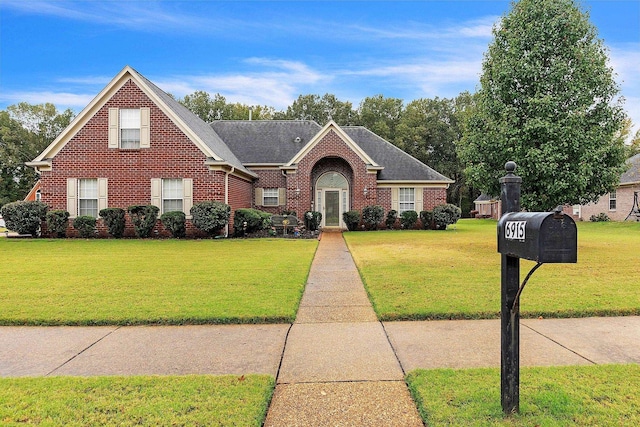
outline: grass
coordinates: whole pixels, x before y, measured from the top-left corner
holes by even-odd
[[[157,324],[272,323],[293,321],[303,292],[311,262],[317,246],[317,240],[267,239],[241,240],[106,240],[52,239],[15,240],[2,238],[0,244],[3,269],[0,291],[0,325],[114,325]]]
[[[640,395],[637,388],[640,383],[640,365],[602,365],[598,366],[566,367],[522,368],[520,378],[520,414],[503,416],[500,400],[500,369],[484,369],[456,370],[446,369],[413,371],[407,377],[407,382],[425,424],[431,426],[449,425],[454,426],[565,426],[569,425],[584,426],[625,426],[640,425]]]
[[[113,426],[172,426],[179,425],[202,426],[262,426],[274,387],[274,378],[264,375],[249,375],[240,377],[232,376],[213,377],[208,376],[156,377],[92,377],[4,378],[0,380],[0,423],[4,426],[15,426],[29,424],[48,426],[85,426],[90,425]]]
[[[500,255],[497,251],[496,234],[496,222],[489,220],[460,220],[454,229],[443,231],[407,231],[355,232],[345,233],[345,237],[379,318],[385,320],[498,318],[500,308]],[[640,315],[640,295],[638,291],[638,260],[640,256],[640,223],[585,223],[578,223],[578,264],[544,264],[530,279],[521,297],[521,316],[526,317],[571,317],[633,315]],[[521,260],[521,273],[522,279],[535,263]]]

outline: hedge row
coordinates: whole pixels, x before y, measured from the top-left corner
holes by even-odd
[[[450,204],[444,204],[435,207],[433,211],[422,211],[418,214],[415,210],[404,211],[399,217],[396,210],[388,210],[384,223],[388,229],[395,229],[399,221],[400,228],[405,229],[412,229],[416,226],[419,217],[423,228],[424,229],[445,230],[448,225],[456,223],[461,216],[461,209],[454,205]],[[362,222],[362,229],[369,230],[377,230],[383,219],[384,215],[384,211],[381,206],[371,205],[363,208],[362,215],[359,211],[354,210],[343,213],[343,219],[349,231],[359,230]]]

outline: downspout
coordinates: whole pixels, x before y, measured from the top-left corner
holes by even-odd
[[[225,201],[224,203],[228,205],[229,203],[229,194],[228,196],[229,188],[229,174],[231,174],[235,172],[235,167],[231,165],[231,169],[227,172],[225,172]],[[228,237],[229,233],[229,223],[227,223],[225,231],[225,238]]]

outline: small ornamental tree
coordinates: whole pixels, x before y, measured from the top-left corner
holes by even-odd
[[[34,237],[37,236],[41,226],[41,222],[45,219],[48,206],[42,202],[32,201],[19,201],[6,204],[0,209],[3,218],[8,229],[19,234],[29,234]]]
[[[403,229],[413,229],[418,219],[418,215],[416,211],[413,210],[403,211],[400,217],[400,221]]]
[[[449,204],[444,204],[435,207],[433,213],[433,218],[437,229],[444,230],[446,229],[448,225],[456,223],[461,216],[461,209],[455,205]]]
[[[234,234],[239,237],[245,233],[253,233],[262,229],[266,226],[270,226],[270,221],[264,221],[271,218],[271,214],[254,209],[244,208],[235,211],[234,218]]]
[[[192,221],[195,227],[205,232],[211,236],[219,234],[222,229],[228,224],[230,216],[230,206],[221,202],[213,201],[205,201],[193,205],[190,211],[192,217]]]
[[[73,226],[78,232],[81,238],[88,238],[95,237],[96,233],[96,218],[89,216],[79,216],[74,219]]]
[[[351,210],[353,211],[344,212],[343,215],[343,219],[349,231],[356,231],[359,223],[360,221],[360,212],[356,210]]]
[[[384,210],[382,206],[376,205],[371,205],[363,208],[362,213],[362,219],[366,227],[371,230],[377,230],[379,225],[382,221],[384,217]]]
[[[66,236],[66,230],[68,225],[69,219],[70,214],[66,211],[62,210],[54,210],[47,212],[46,217],[47,229],[53,236],[62,238]]]
[[[134,226],[136,237],[143,238],[148,237],[155,226],[157,221],[159,209],[157,206],[151,205],[134,205],[127,208]]]
[[[165,228],[170,231],[174,238],[180,238],[185,237],[186,233],[186,215],[181,211],[171,211],[161,215],[160,219]]]
[[[119,238],[123,237],[125,228],[125,210],[121,208],[107,208],[100,210],[99,215],[103,220],[107,228],[108,233],[114,237]]]

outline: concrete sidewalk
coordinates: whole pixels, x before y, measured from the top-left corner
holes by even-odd
[[[374,425],[423,426],[403,380],[405,372],[418,368],[437,368],[500,367],[500,320],[460,321],[378,322],[341,233],[324,233],[314,260],[295,323],[282,325],[147,326],[139,327],[0,327],[0,376],[101,375],[268,374],[277,378],[276,388],[265,426],[328,425]],[[521,366],[577,365],[617,363],[640,363],[640,316],[607,318],[521,320]]]

